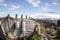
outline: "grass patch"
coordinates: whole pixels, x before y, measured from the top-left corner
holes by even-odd
[[[32,35],[32,36],[27,39],[28,40],[40,40],[40,37],[35,34]]]

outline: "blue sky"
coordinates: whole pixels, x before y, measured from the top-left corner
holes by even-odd
[[[16,14],[21,15],[22,14],[27,15],[34,14],[32,15],[37,14],[44,14],[48,13],[53,12],[56,14],[60,14],[60,0],[0,0],[0,16],[4,16],[8,14],[12,15],[13,16]]]

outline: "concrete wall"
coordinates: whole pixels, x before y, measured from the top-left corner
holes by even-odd
[[[8,33],[9,36],[11,37],[11,35],[13,35],[13,37],[16,37],[17,38],[17,37],[24,37],[24,36],[28,36],[31,35],[32,32],[34,31],[35,23],[33,20],[30,20],[30,19],[21,19],[21,18],[16,18],[16,19],[14,18],[14,19],[11,19],[11,18],[8,19],[8,18],[5,19],[2,21],[2,25],[3,25],[5,31]],[[11,33],[9,34],[9,33]],[[10,34],[12,34],[10,35]]]

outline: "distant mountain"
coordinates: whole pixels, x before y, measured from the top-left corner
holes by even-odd
[[[31,16],[31,17],[36,20],[56,20],[60,19],[60,15],[56,14],[37,14],[39,15],[36,14],[34,15]]]
[[[59,19],[51,18],[31,18],[34,20],[57,20]]]

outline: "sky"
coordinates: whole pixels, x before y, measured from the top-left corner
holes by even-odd
[[[15,16],[13,15],[18,14],[20,16],[22,14],[24,15],[28,15],[32,16],[30,15],[43,14],[56,14],[60,15],[60,0],[0,0],[0,16],[7,16],[5,15],[10,14],[11,16]]]

